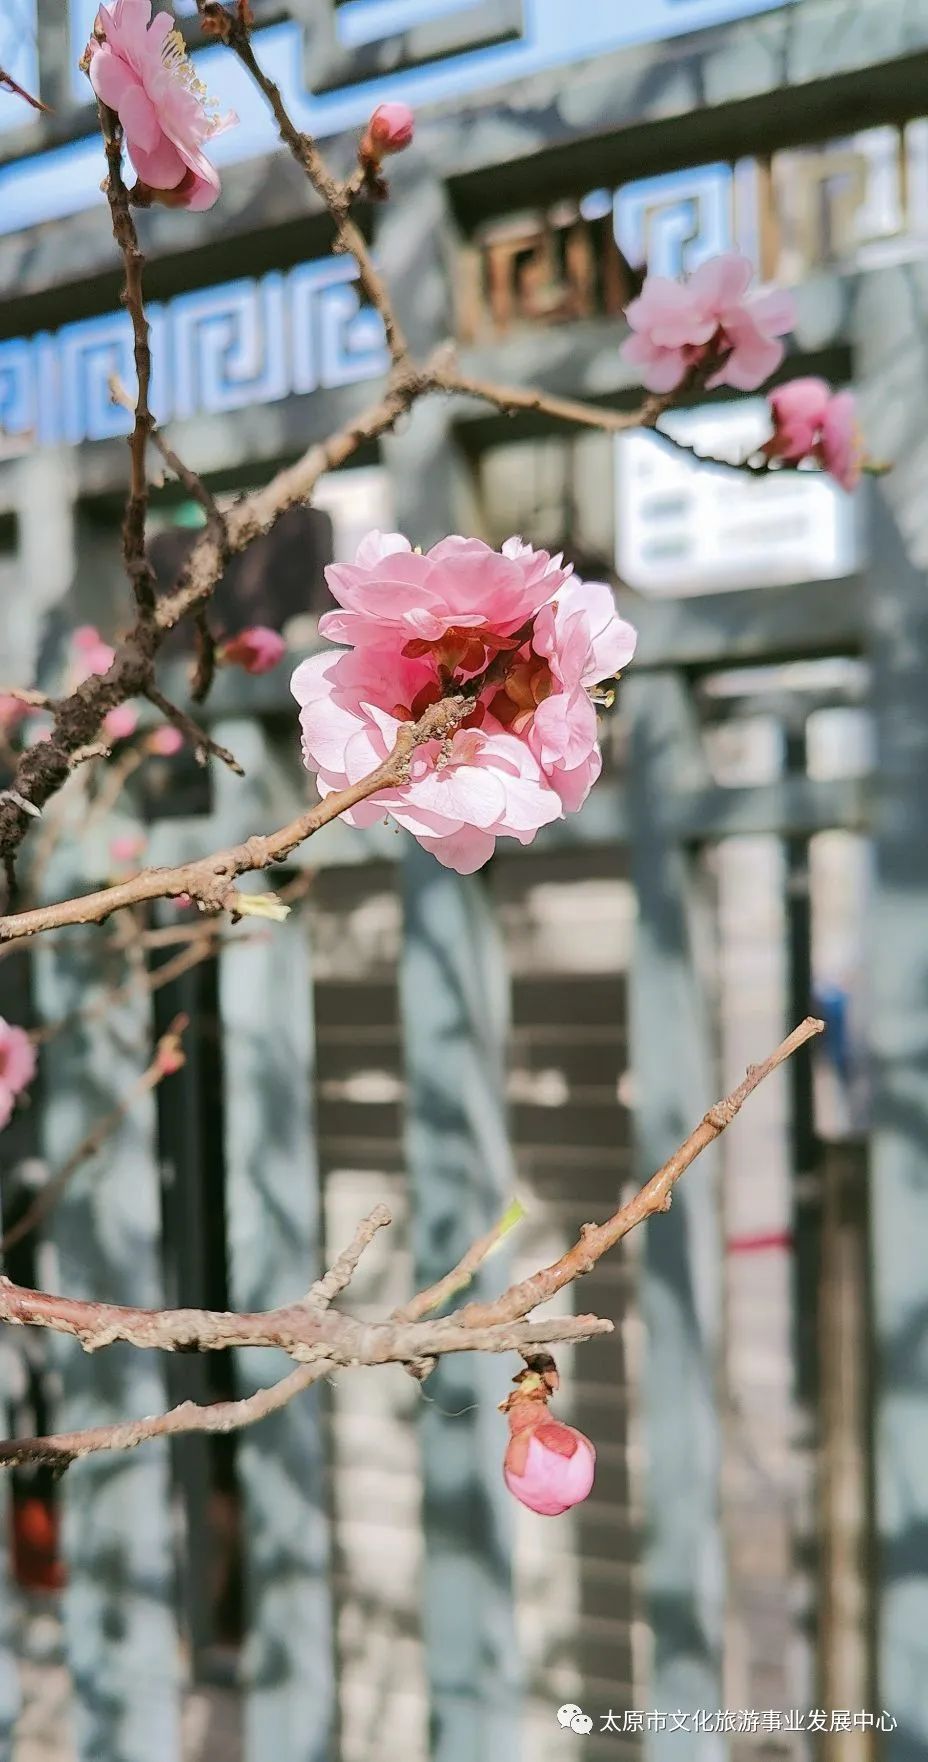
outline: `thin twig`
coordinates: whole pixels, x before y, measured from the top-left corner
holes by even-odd
[[[46,114],[52,114],[50,107],[19,84],[2,68],[0,68],[0,87],[21,98],[31,107]]]
[[[419,1293],[412,1300],[393,1311],[393,1319],[397,1321],[413,1321],[433,1312],[468,1286],[479,1269],[523,1215],[522,1207],[514,1202],[492,1228],[470,1246],[454,1268],[431,1286]]]
[[[743,1081],[730,1094],[712,1107],[684,1142],[640,1190],[603,1224],[584,1224],[578,1241],[554,1263],[511,1287],[501,1297],[488,1304],[471,1304],[459,1312],[456,1319],[461,1326],[485,1325],[487,1318],[515,1320],[525,1315],[582,1275],[590,1272],[602,1256],[634,1228],[649,1217],[670,1207],[673,1187],[695,1158],[731,1124],[746,1100],[761,1083],[807,1042],[824,1032],[825,1022],[811,1017],[803,1021],[763,1063],[750,1066]]]
[[[91,1128],[57,1173],[41,1190],[22,1216],[4,1232],[0,1241],[0,1254],[5,1255],[36,1228],[52,1211],[79,1170],[101,1150],[110,1136],[132,1110],[139,1099],[156,1088],[170,1072],[165,1055],[177,1049],[180,1037],[189,1024],[187,1016],[179,1015],[174,1020],[159,1041],[150,1064],[131,1086],[124,1097]]]
[[[152,685],[146,691],[147,698],[185,737],[191,744],[198,762],[204,765],[209,756],[217,757],[237,776],[244,777],[245,771],[229,750],[217,742],[185,711],[170,700],[156,687]]]
[[[409,760],[416,746],[451,735],[472,709],[472,697],[461,691],[428,707],[417,722],[403,725],[388,759],[357,783],[327,795],[321,802],[273,833],[253,836],[243,843],[176,867],[144,870],[130,879],[81,897],[0,917],[0,942],[11,941],[70,924],[102,923],[117,910],[146,901],[186,894],[208,910],[238,912],[241,898],[233,884],[240,875],[268,868],[280,862],[323,827],[343,813],[382,790],[399,787],[407,780]]]
[[[14,686],[0,689],[0,698],[11,697],[30,708],[48,711],[54,711],[57,704],[56,699],[40,691]]]
[[[148,503],[148,483],[146,469],[146,445],[153,424],[148,402],[151,374],[149,328],[144,309],[142,277],[144,262],[122,173],[122,129],[117,115],[102,103],[97,104],[108,168],[106,191],[111,213],[113,234],[123,256],[125,277],[122,299],[130,315],[133,331],[137,387],[133,427],[129,438],[131,477],[123,528],[124,560],[142,619],[151,620],[155,606],[155,577],[145,549],[145,528]]]
[[[322,1278],[313,1284],[304,1301],[318,1310],[325,1310],[347,1287],[353,1277],[363,1253],[379,1230],[390,1226],[392,1219],[388,1207],[379,1203],[367,1218],[362,1221],[352,1241]]]
[[[761,1064],[751,1067],[741,1085],[709,1111],[692,1134],[631,1201],[603,1226],[587,1225],[575,1247],[548,1268],[511,1287],[492,1303],[471,1305],[439,1321],[396,1321],[366,1325],[327,1307],[350,1280],[365,1246],[388,1220],[380,1206],[360,1226],[352,1244],[314,1289],[321,1301],[303,1301],[265,1314],[228,1314],[192,1310],[157,1312],[86,1302],[29,1291],[0,1277],[0,1318],[16,1324],[44,1326],[76,1337],[91,1351],[121,1340],[146,1348],[214,1350],[233,1345],[278,1346],[307,1362],[272,1388],[241,1403],[222,1403],[205,1409],[189,1402],[165,1415],[46,1438],[19,1440],[0,1446],[0,1464],[49,1462],[64,1466],[79,1455],[134,1447],[148,1438],[181,1432],[233,1430],[272,1413],[318,1378],[346,1366],[400,1362],[414,1367],[451,1351],[517,1351],[529,1356],[559,1341],[577,1341],[612,1331],[610,1320],[584,1315],[528,1324],[522,1319],[528,1311],[586,1272],[633,1227],[668,1207],[674,1183],[704,1148],[726,1129],[755,1088],[824,1026],[809,1017]],[[436,1286],[420,1296],[431,1299]]]
[[[577,427],[587,427],[607,433],[622,433],[638,427],[653,427],[659,417],[675,400],[671,394],[650,394],[636,409],[618,411],[577,400],[563,398],[539,389],[501,385],[461,372],[455,364],[446,359],[431,369],[430,382],[435,390],[479,399],[508,414],[520,411],[543,414]]]
[[[329,211],[335,225],[336,248],[352,256],[358,267],[360,285],[371,304],[383,317],[388,348],[394,365],[401,365],[408,359],[409,349],[387,289],[375,266],[363,234],[350,217],[350,203],[345,186],[332,176],[312,137],[298,130],[289,115],[278,87],[263,71],[253,52],[248,26],[240,12],[234,15],[213,0],[196,0],[205,25],[230,46],[265,96],[273,113],[280,137]]]
[[[208,519],[221,526],[224,517],[212,493],[199,474],[186,465],[166,439],[163,432],[149,415],[149,438],[173,474],[203,510]],[[112,401],[134,416],[137,411],[130,394],[118,376],[114,374],[107,380]]]

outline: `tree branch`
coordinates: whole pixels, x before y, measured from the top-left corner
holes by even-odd
[[[729,1126],[755,1088],[806,1043],[824,1032],[824,1021],[808,1017],[762,1063],[750,1066],[739,1086],[709,1110],[691,1134],[649,1181],[605,1223],[583,1225],[578,1242],[554,1263],[516,1284],[491,1304],[471,1304],[458,1313],[457,1319],[462,1328],[484,1325],[491,1314],[494,1321],[518,1319],[594,1268],[598,1261],[629,1232],[652,1215],[670,1209],[673,1186],[700,1153]]]
[[[146,691],[147,698],[184,736],[191,743],[196,758],[202,765],[210,755],[219,758],[236,776],[243,777],[245,773],[243,768],[228,749],[217,742],[185,711],[170,700],[153,684]]]
[[[410,755],[419,744],[450,736],[472,709],[472,697],[461,691],[430,706],[417,722],[404,725],[388,758],[365,778],[341,791],[334,791],[312,808],[273,833],[251,836],[246,842],[173,868],[147,869],[125,881],[81,897],[0,917],[0,944],[68,925],[104,922],[114,911],[146,901],[186,894],[210,911],[240,912],[241,896],[232,884],[239,876],[280,863],[318,830],[349,809],[383,789],[398,788],[407,780]]]
[[[577,1244],[551,1266],[514,1285],[490,1303],[470,1305],[445,1318],[365,1324],[328,1307],[349,1283],[365,1248],[390,1217],[380,1205],[359,1226],[352,1243],[302,1301],[262,1314],[184,1310],[159,1312],[82,1301],[28,1291],[0,1277],[0,1318],[14,1324],[42,1326],[77,1337],[88,1351],[122,1340],[143,1348],[211,1350],[243,1345],[278,1347],[306,1361],[279,1384],[245,1400],[203,1408],[188,1402],[164,1415],[40,1439],[19,1440],[0,1445],[0,1466],[48,1461],[64,1467],[77,1457],[98,1451],[129,1449],[151,1437],[189,1431],[227,1431],[252,1423],[279,1408],[320,1377],[343,1367],[397,1362],[415,1367],[453,1351],[514,1351],[530,1355],[557,1342],[582,1340],[613,1330],[611,1320],[585,1315],[525,1323],[526,1313],[584,1274],[632,1228],[669,1207],[673,1186],[702,1150],[726,1129],[754,1089],[798,1049],[823,1030],[823,1023],[809,1017],[761,1064],[750,1067],[742,1083],[714,1107],[652,1179],[604,1225],[586,1225]],[[406,1314],[433,1307],[436,1285],[406,1306]],[[464,1257],[455,1275],[479,1249],[484,1255],[501,1230],[499,1225]]]
[[[336,249],[352,256],[358,267],[360,284],[370,303],[383,317],[388,348],[394,365],[399,367],[408,360],[409,349],[386,286],[376,269],[363,234],[350,217],[350,207],[355,191],[351,179],[348,185],[341,184],[332,176],[313,138],[297,129],[289,115],[278,87],[263,71],[253,52],[248,25],[239,8],[234,15],[215,0],[196,0],[205,27],[229,45],[264,95],[273,113],[280,137],[329,211],[335,227]]]
[[[137,388],[133,427],[129,440],[131,464],[130,491],[126,506],[123,530],[123,548],[125,565],[142,619],[151,620],[155,606],[155,577],[146,553],[145,528],[148,500],[148,484],[146,470],[146,446],[153,423],[148,403],[151,373],[149,329],[144,309],[142,274],[145,260],[140,248],[122,172],[122,130],[117,115],[101,102],[97,104],[108,169],[106,191],[111,213],[113,236],[123,256],[125,277],[122,299],[129,313],[133,330]]]

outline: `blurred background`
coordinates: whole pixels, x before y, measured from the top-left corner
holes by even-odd
[[[115,1301],[263,1308],[299,1295],[376,1200],[394,1212],[351,1288],[354,1309],[378,1316],[445,1270],[517,1192],[527,1217],[480,1279],[484,1293],[552,1257],[651,1173],[707,1108],[812,1007],[828,1037],[769,1082],[679,1187],[673,1210],[597,1267],[574,1300],[617,1321],[615,1336],[561,1354],[560,1412],[595,1439],[599,1472],[590,1501],[550,1524],[515,1506],[501,1487],[509,1361],[455,1359],[420,1386],[398,1369],[346,1375],[238,1437],[188,1440],[6,1480],[0,1547],[0,1756],[36,1762],[558,1762],[563,1756],[917,1762],[928,1757],[928,599],[928,237],[927,0],[256,0],[256,54],[343,175],[375,102],[401,96],[416,108],[416,146],[390,165],[392,201],[362,215],[417,351],[455,337],[468,372],[624,407],[640,396],[618,353],[631,264],[674,277],[733,247],[797,296],[799,319],[781,377],[814,372],[858,391],[869,455],[896,468],[851,498],[814,473],[763,480],[694,462],[655,435],[582,433],[445,399],[422,405],[230,567],[215,604],[219,628],[272,624],[300,659],[329,600],[322,569],[373,526],[398,527],[423,546],[454,530],[563,548],[585,577],[612,581],[640,651],[603,723],[606,773],[581,814],[461,880],[384,825],[363,833],[335,824],[291,859],[288,923],[217,928],[174,905],[7,953],[0,963],[0,1014],[36,1030],[41,1075],[0,1142],[6,1272],[17,1281]],[[59,688],[79,624],[113,638],[128,616],[118,534],[127,479],[126,424],[106,380],[134,378],[88,88],[75,67],[93,22],[94,0],[2,0],[0,65],[53,108],[43,117],[0,92],[0,681]],[[190,3],[176,7],[207,85],[241,120],[216,142],[224,195],[211,213],[141,212],[159,419],[223,504],[266,478],[375,397],[386,350],[313,197],[230,54],[203,45]],[[31,836],[24,897],[54,898],[284,822],[308,798],[286,662],[262,679],[224,670],[203,713],[248,774],[147,752],[144,729],[74,777]],[[38,1331],[0,1344],[0,1395],[7,1435],[73,1427],[246,1392],[285,1368],[268,1353],[164,1357],[115,1348],[94,1357]],[[721,457],[742,458],[766,436],[764,400],[725,395],[665,419],[668,431]],[[170,585],[203,516],[168,480],[152,496],[152,557]],[[134,1099],[36,1228],[18,1228],[91,1128]],[[146,1087],[153,1044],[184,1013],[184,1069]],[[181,632],[162,669],[183,702],[191,638]],[[593,1716],[589,1737],[558,1725],[563,1702]],[[4,734],[0,783],[21,735]]]

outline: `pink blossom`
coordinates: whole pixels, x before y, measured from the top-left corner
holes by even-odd
[[[115,660],[115,651],[111,645],[106,643],[95,626],[85,625],[76,628],[72,633],[71,644],[71,679],[73,685],[79,685],[93,675],[107,673]]]
[[[561,816],[561,806],[525,742],[507,733],[488,733],[478,727],[460,727],[447,743],[430,742],[416,749],[411,758],[409,784],[380,791],[342,816],[349,824],[367,827],[388,814],[447,866],[461,873],[472,873],[491,856],[498,836],[512,836],[522,843],[530,843],[539,827]],[[321,654],[304,661],[293,675],[292,690],[301,706],[304,762],[315,772],[321,796],[360,780],[385,759],[392,748],[401,724],[414,718],[440,694],[434,670],[427,659],[410,660],[399,652],[357,650],[344,654]]]
[[[279,664],[286,651],[286,643],[278,632],[268,627],[257,625],[246,629],[224,643],[219,653],[220,659],[227,664],[236,664],[252,675],[260,675],[270,671]]]
[[[677,388],[691,370],[705,363],[714,367],[705,383],[708,388],[726,385],[742,390],[753,390],[773,373],[783,360],[784,346],[779,339],[793,327],[794,308],[791,296],[781,290],[747,295],[753,271],[747,259],[733,251],[707,261],[683,283],[649,275],[638,298],[629,304],[626,315],[633,334],[621,345],[624,359],[640,369],[642,382],[651,391],[665,393]]]
[[[811,455],[819,438],[831,395],[829,386],[820,378],[806,377],[793,380],[771,392],[768,399],[775,433],[764,449],[769,455],[795,462]]]
[[[535,707],[526,736],[552,788],[557,792],[567,813],[580,808],[601,770],[596,713],[589,694],[593,687],[615,676],[633,658],[638,632],[616,614],[612,592],[605,583],[582,582],[574,576],[558,593],[556,601],[544,607],[536,617],[531,647],[548,671],[547,691]],[[512,695],[512,674],[503,688],[507,695]]]
[[[138,725],[138,713],[129,704],[121,704],[108,711],[103,720],[103,728],[106,735],[112,740],[120,740],[129,738],[135,732]]]
[[[220,176],[203,151],[203,144],[237,120],[232,114],[220,117],[201,86],[171,14],[159,11],[152,21],[151,0],[115,0],[111,6],[100,5],[96,27],[106,40],[89,44],[89,78],[98,98],[118,114],[139,180],[165,204],[196,210],[209,209],[220,193]]]
[[[769,401],[775,432],[764,448],[768,456],[795,463],[807,458],[815,458],[845,490],[852,491],[859,483],[862,467],[862,444],[853,394],[849,391],[834,394],[825,381],[809,377],[791,381],[770,394]]]
[[[184,744],[183,736],[177,728],[169,724],[163,724],[151,732],[147,740],[147,745],[149,752],[157,756],[168,757],[176,755],[182,748]]]
[[[822,424],[821,445],[821,459],[825,468],[846,491],[852,491],[860,481],[863,461],[862,441],[856,417],[855,401],[850,390],[835,394],[831,399]]]
[[[602,768],[591,689],[626,664],[635,649],[635,632],[617,616],[610,589],[604,583],[582,583],[546,556],[512,542],[508,556],[482,548],[476,567],[489,570],[494,622],[523,623],[526,603],[544,594],[532,628],[507,638],[487,627],[488,606],[471,593],[465,612],[434,597],[427,609],[411,593],[397,604],[378,582],[369,601],[384,614],[381,624],[365,606],[349,628],[366,639],[348,653],[314,655],[295,671],[291,687],[301,707],[304,763],[316,774],[322,796],[360,781],[390,754],[402,724],[415,720],[446,691],[484,671],[493,655],[506,662],[474,697],[472,711],[448,741],[424,743],[412,754],[409,783],[377,793],[342,816],[352,825],[366,826],[388,814],[447,866],[465,874],[483,865],[501,835],[529,844],[542,826],[579,807]],[[404,640],[409,618],[435,620],[436,637]],[[465,540],[453,540],[465,554],[465,568],[453,577],[452,587],[470,589],[471,552]],[[435,572],[434,554],[414,560]],[[502,563],[517,570],[501,576],[506,595],[499,592]],[[413,552],[387,552],[407,560]]]
[[[0,1016],[0,1129],[6,1126],[11,1116],[16,1098],[31,1082],[35,1074],[37,1061],[34,1047],[26,1031],[20,1027],[8,1023],[4,1018]]]
[[[380,104],[372,114],[360,147],[361,160],[379,161],[383,157],[403,150],[412,143],[414,131],[414,115],[409,106],[401,102],[393,101]]]
[[[146,838],[140,833],[131,833],[119,834],[111,840],[109,848],[110,859],[115,866],[122,867],[136,863],[143,854],[146,847]]]
[[[326,613],[319,621],[320,634],[335,642],[373,645],[401,641],[417,645],[410,653],[434,652],[437,663],[469,674],[480,671],[511,635],[558,590],[571,573],[557,558],[510,538],[498,552],[480,540],[451,535],[424,554],[414,550],[402,534],[373,531],[361,543],[354,564],[332,564],[326,570],[327,583],[343,610]]]
[[[536,1402],[527,1412],[523,1403],[519,1403],[508,1414],[513,1431],[504,1457],[504,1477],[507,1488],[522,1503],[540,1515],[557,1516],[588,1497],[594,1481],[596,1454],[593,1444],[582,1432],[550,1416],[546,1406]]]

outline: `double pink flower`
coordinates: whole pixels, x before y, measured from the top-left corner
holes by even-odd
[[[447,865],[465,874],[483,866],[501,835],[528,844],[542,826],[579,807],[602,768],[591,689],[625,665],[635,651],[635,632],[617,614],[607,585],[579,582],[561,560],[511,538],[499,552],[479,541],[452,536],[421,555],[399,534],[372,533],[361,545],[354,565],[331,565],[326,578],[342,608],[319,620],[322,634],[354,645],[348,652],[315,655],[297,667],[291,686],[301,708],[304,759],[324,795],[360,780],[388,756],[402,724],[416,718],[445,692],[477,679],[495,662],[493,681],[475,690],[473,710],[448,742],[431,742],[414,751],[407,785],[378,792],[343,816],[354,826],[371,825],[387,813]]]
[[[118,115],[139,180],[163,203],[199,211],[212,207],[220,192],[220,177],[203,150],[205,143],[237,120],[234,115],[219,116],[198,79],[171,14],[159,11],[152,20],[151,0],[115,0],[111,6],[101,5],[97,17],[97,31],[104,40],[94,37],[88,48],[90,81],[98,98]]]

